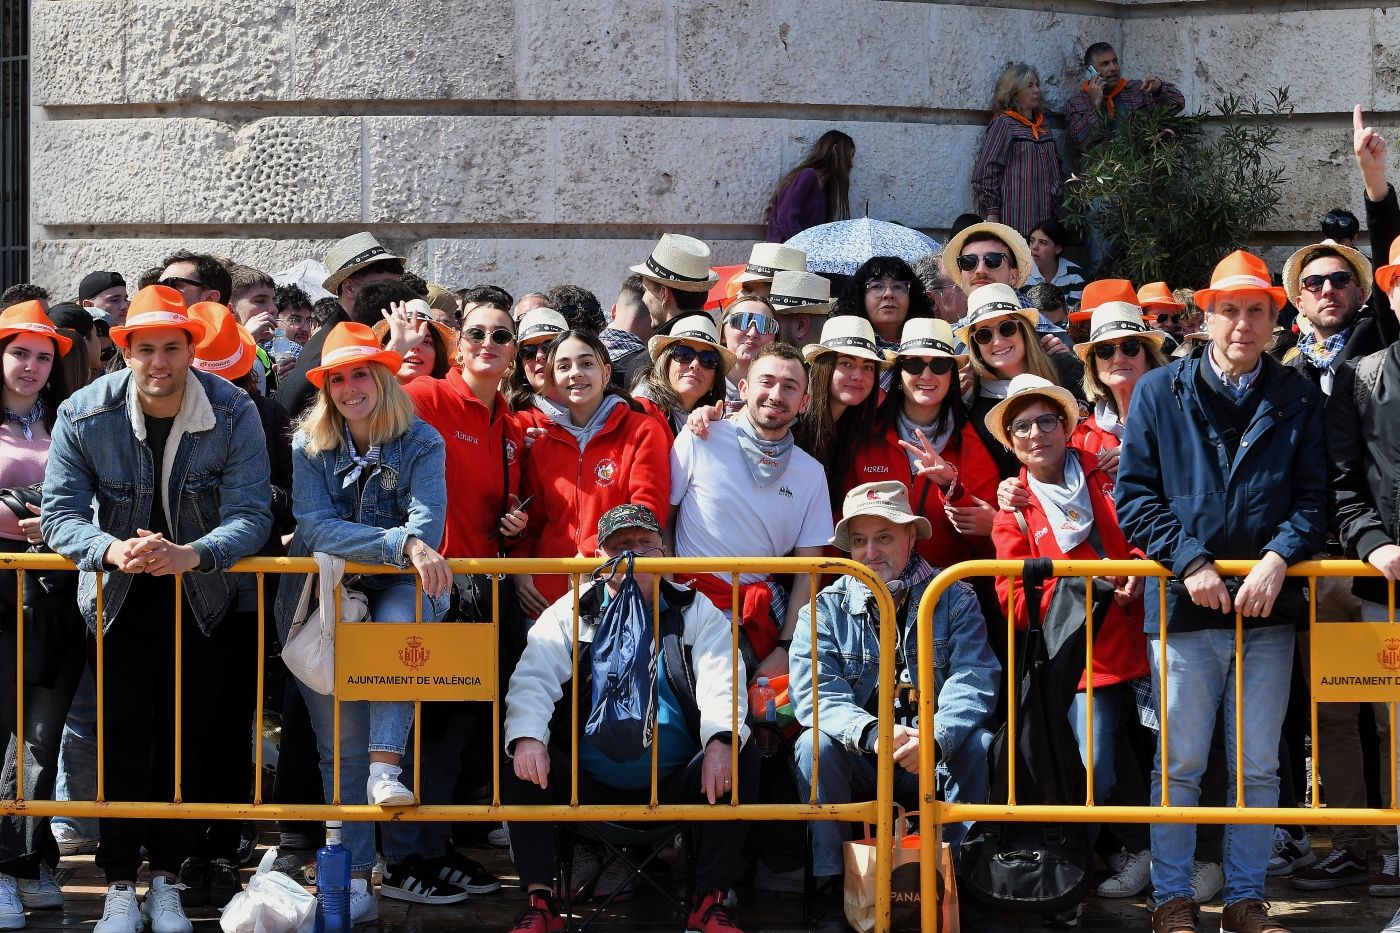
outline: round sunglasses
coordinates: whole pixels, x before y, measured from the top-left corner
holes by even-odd
[[[1008,319],[1001,322],[995,329],[990,326],[980,328],[973,332],[973,339],[977,344],[985,346],[991,343],[996,335],[1009,339],[1018,332],[1019,328],[1017,321]]]
[[[513,332],[506,328],[495,328],[489,332],[490,341],[494,344],[500,346],[508,345],[516,339]],[[461,330],[461,335],[473,344],[483,344],[488,338],[488,332],[480,327],[469,327]]]
[[[1025,438],[1030,436],[1033,427],[1039,429],[1042,434],[1047,434],[1055,430],[1064,420],[1062,415],[1046,413],[1038,416],[1033,419],[1019,419],[1012,422],[1009,426],[1010,433],[1017,438]]]
[[[697,350],[689,345],[679,344],[673,346],[671,352],[671,360],[681,365],[685,366],[697,361],[701,367],[710,370],[717,370],[722,362],[722,357],[716,350]]]
[[[1120,350],[1125,357],[1130,359],[1138,357],[1143,348],[1142,341],[1138,338],[1129,338],[1118,343],[1100,344],[1093,347],[1093,353],[1098,360],[1107,362],[1113,358],[1116,352]]]
[[[925,370],[929,370],[936,376],[946,375],[954,369],[955,360],[945,357],[901,357],[898,365],[901,372],[914,377],[922,375]]]

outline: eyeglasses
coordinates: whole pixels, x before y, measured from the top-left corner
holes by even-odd
[[[1169,324],[1176,325],[1180,323],[1184,317],[1182,313],[1170,314],[1156,314],[1156,322],[1159,326]]]
[[[754,312],[737,312],[732,314],[726,319],[725,324],[732,327],[742,333],[754,327],[760,335],[778,334],[779,322],[773,317],[766,314]]]
[[[1016,320],[1003,320],[995,329],[989,326],[980,328],[973,332],[973,338],[977,344],[985,346],[991,343],[995,335],[999,335],[1004,338],[1010,338],[1018,332],[1019,328]]]
[[[1142,341],[1137,338],[1128,338],[1118,343],[1100,344],[1093,348],[1094,355],[1100,360],[1106,362],[1111,360],[1119,349],[1125,357],[1131,359],[1137,357],[1142,350]]]
[[[1353,272],[1346,270],[1339,270],[1328,274],[1319,274],[1307,276],[1302,279],[1300,284],[1311,293],[1316,294],[1321,292],[1325,283],[1330,282],[1334,289],[1344,289],[1353,283]]]
[[[1004,252],[988,252],[982,255],[970,254],[964,254],[957,257],[956,262],[959,269],[966,272],[974,271],[978,266],[979,262],[985,264],[988,269],[994,270],[1000,268],[1002,264],[1008,260],[1009,256]]]
[[[280,318],[287,326],[295,328],[312,325],[314,319],[308,315],[282,314]]]
[[[681,365],[685,366],[697,361],[701,367],[710,370],[716,370],[720,367],[722,360],[721,355],[715,350],[704,350],[698,351],[694,348],[687,345],[679,344],[673,346],[671,352],[671,360]]]
[[[910,291],[910,283],[906,281],[901,281],[889,279],[873,279],[865,283],[865,290],[867,294],[877,294],[887,291],[896,296],[907,296]]]
[[[489,337],[492,343],[499,346],[506,346],[515,340],[515,334],[508,328],[496,328],[489,332]],[[488,339],[488,333],[485,329],[478,327],[470,327],[462,330],[462,336],[474,344],[482,344]]]
[[[1047,434],[1055,430],[1064,420],[1062,415],[1046,413],[1031,419],[1019,419],[1012,422],[1009,426],[1010,433],[1017,438],[1025,438],[1030,436],[1033,427],[1039,429],[1040,433]]]
[[[935,376],[944,376],[953,370],[955,361],[947,357],[901,357],[898,365],[901,372],[914,377],[920,376],[926,369],[931,371]]]
[[[178,290],[185,287],[206,290],[207,286],[202,282],[185,277],[172,275],[160,280],[158,284]]]

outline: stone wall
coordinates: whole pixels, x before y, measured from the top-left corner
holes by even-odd
[[[1130,75],[1150,70],[1181,83],[1192,106],[1222,91],[1292,84],[1302,113],[1288,156],[1303,184],[1267,237],[1291,243],[1329,206],[1356,200],[1345,110],[1354,99],[1385,112],[1396,110],[1400,13],[1357,9],[1261,14],[1246,1],[1159,3],[1071,0],[1045,12],[1028,0],[968,4],[879,0],[429,0],[360,5],[340,0],[33,0],[33,279],[65,295],[93,267],[136,272],[157,262],[175,244],[195,244],[269,269],[288,265],[350,232],[369,228],[406,255],[421,274],[450,286],[494,281],[517,293],[572,279],[611,299],[620,280],[662,231],[689,231],[711,242],[718,262],[739,261],[762,232],[761,213],[773,184],[823,131],[835,126],[853,135],[859,147],[850,200],[855,210],[937,232],[971,205],[968,177],[995,77],[1009,60],[1037,65],[1051,106],[1060,107],[1079,77],[1082,48],[1102,38],[1119,46]],[[1321,82],[1296,54],[1325,32],[1335,53]]]

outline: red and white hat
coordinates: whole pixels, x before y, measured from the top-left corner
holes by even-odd
[[[0,338],[23,334],[31,334],[52,339],[56,344],[59,356],[66,354],[72,347],[72,339],[59,333],[44,310],[43,303],[37,299],[13,305],[0,313]]]
[[[131,301],[125,325],[110,329],[110,335],[117,347],[126,348],[131,334],[142,330],[179,329],[189,334],[195,343],[199,343],[205,336],[206,328],[203,322],[189,318],[183,296],[173,288],[157,284],[141,289]]]
[[[323,344],[321,356],[321,365],[308,371],[305,378],[320,389],[326,374],[332,370],[371,363],[380,363],[396,374],[404,361],[399,353],[382,348],[371,327],[355,322],[341,322],[331,331]]]

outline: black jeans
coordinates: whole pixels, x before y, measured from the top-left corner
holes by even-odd
[[[197,785],[185,780],[185,800],[203,802],[252,802],[253,742],[261,740],[260,730],[254,730],[255,704],[258,693],[256,657],[258,619],[255,611],[230,612],[208,637],[209,656],[219,660],[198,686],[210,701],[206,706],[208,717],[204,728],[195,734],[201,766]],[[207,822],[207,838],[197,851],[202,857],[227,859],[237,866],[241,824],[237,819]],[[271,787],[264,787],[265,798],[271,795]]]
[[[698,858],[694,890],[701,892],[729,889],[740,877],[744,868],[741,855],[750,829],[746,820],[693,823],[698,839]],[[555,865],[555,824],[538,822],[510,822],[511,850],[522,888],[532,884],[549,884],[553,880]],[[501,797],[504,805],[544,805],[568,802],[570,795],[570,760],[567,752],[551,744],[548,789],[516,777],[511,758],[502,757]],[[658,779],[658,800],[664,804],[692,804],[706,801],[701,792],[702,750],[688,764]],[[650,789],[626,790],[606,786],[579,768],[579,803],[584,804],[646,803],[650,795]],[[741,799],[758,800],[759,756],[751,742],[739,752]]]

